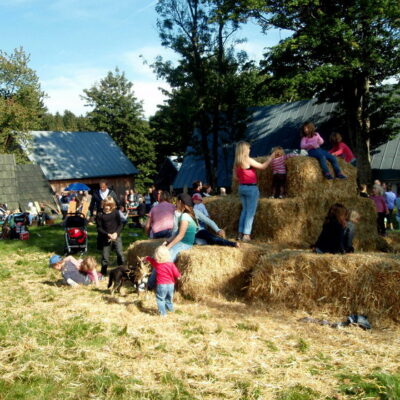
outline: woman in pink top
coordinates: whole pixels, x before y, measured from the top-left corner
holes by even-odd
[[[342,137],[340,133],[335,132],[331,134],[330,139],[331,144],[332,143],[333,147],[329,151],[329,153],[337,157],[341,157],[342,158],[348,163],[353,164],[351,165],[356,166],[356,159],[350,148],[344,143]]]
[[[241,140],[236,146],[233,176],[239,183],[239,193],[242,204],[242,209],[239,221],[239,240],[247,241],[251,240],[250,235],[259,197],[259,190],[257,184],[257,180],[256,169],[266,169],[270,161],[270,156],[264,163],[260,163],[250,157],[250,144]]]
[[[302,126],[301,133],[302,137],[301,142],[301,149],[307,150],[310,157],[316,158],[319,162],[322,169],[324,175],[326,179],[333,179],[328,168],[326,160],[329,160],[335,172],[336,178],[343,179],[347,178],[342,173],[338,164],[336,157],[332,155],[328,152],[320,148],[324,141],[315,128],[314,124],[311,122],[307,122]]]
[[[171,197],[168,191],[163,191],[160,195],[160,202],[154,206],[149,213],[149,217],[146,223],[145,230],[152,238],[166,238],[170,237],[173,229],[174,223],[174,215],[176,208],[173,204],[170,203]]]

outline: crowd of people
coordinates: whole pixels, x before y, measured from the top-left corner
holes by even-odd
[[[285,197],[286,175],[286,160],[299,154],[286,154],[282,147],[275,147],[263,163],[250,157],[250,144],[241,140],[236,147],[233,171],[233,177],[239,184],[238,191],[242,206],[239,220],[237,241],[227,240],[225,232],[211,219],[203,200],[213,194],[212,188],[199,181],[194,181],[190,193],[181,193],[174,197],[167,191],[158,190],[153,186],[143,195],[127,189],[120,198],[104,181],[100,183],[99,189],[93,192],[89,209],[90,215],[95,220],[98,234],[97,241],[98,249],[102,251],[101,262],[101,272],[97,273],[91,260],[78,261],[71,257],[50,260],[51,266],[61,271],[66,282],[72,282],[80,284],[97,283],[102,277],[107,275],[111,250],[116,252],[118,267],[125,264],[121,234],[128,219],[130,210],[135,209],[134,226],[143,228],[149,238],[165,240],[157,249],[152,257],[145,258],[153,267],[147,286],[155,289],[158,308],[161,315],[173,310],[173,300],[174,284],[181,275],[176,267],[175,262],[179,254],[195,245],[214,245],[234,247],[240,247],[240,242],[249,242],[260,196],[257,179],[257,170],[264,170],[270,166],[272,171],[272,197],[279,199]],[[345,253],[354,252],[353,240],[360,215],[356,210],[349,210],[343,204],[335,203],[330,208],[323,223],[320,235],[312,248],[315,253]],[[333,147],[328,151],[321,149],[323,142],[313,123],[307,122],[301,128],[301,149],[305,150],[309,156],[318,160],[324,179],[347,179],[340,169],[337,157],[343,158],[347,163],[355,165],[356,159],[350,148],[344,143],[340,133],[334,132],[330,138]],[[369,197],[376,207],[378,232],[383,236],[387,229],[393,229],[394,208],[398,210],[397,220],[400,224],[400,198],[393,192],[391,187],[376,181],[369,194],[366,185],[361,185],[359,195],[365,197]],[[332,164],[334,176],[328,171],[327,160]],[[226,195],[225,189],[221,187],[219,195]]]

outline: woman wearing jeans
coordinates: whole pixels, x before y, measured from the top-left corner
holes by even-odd
[[[249,241],[251,240],[250,236],[259,196],[259,190],[257,184],[257,180],[256,169],[266,169],[271,161],[269,156],[264,163],[260,163],[250,157],[250,143],[243,141],[239,141],[236,147],[233,176],[239,183],[239,194],[242,204],[242,209],[239,221],[239,230],[238,240]]]

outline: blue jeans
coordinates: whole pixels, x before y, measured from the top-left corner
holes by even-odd
[[[320,148],[316,148],[318,149],[312,149],[308,150],[308,155],[311,157],[316,158],[319,162],[324,175],[329,174],[330,174],[330,172],[327,165],[327,160],[329,160],[334,170],[336,175],[340,174],[341,173],[337,158],[328,152]]]
[[[171,261],[174,262],[175,262],[177,257],[180,252],[186,250],[190,249],[193,245],[189,245],[185,243],[179,242],[176,244],[171,248],[169,250],[171,257]]]
[[[242,205],[242,210],[240,215],[239,224],[239,233],[242,233],[248,235],[251,233],[253,222],[257,207],[259,196],[259,189],[255,184],[254,186],[240,185],[239,188],[239,193]]]
[[[172,233],[172,229],[166,229],[168,230],[163,230],[156,233],[153,233],[153,239],[164,238],[168,238],[170,237]]]
[[[167,314],[167,311],[172,312],[174,311],[173,306],[174,285],[173,283],[171,284],[161,284],[157,285],[156,294],[156,300],[158,308],[159,313],[163,316]]]
[[[236,247],[236,243],[230,241],[218,236],[211,233],[205,229],[200,229],[196,234],[196,239],[201,239],[205,241],[207,245],[214,245],[225,246]]]

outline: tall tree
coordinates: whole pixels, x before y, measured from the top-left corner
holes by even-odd
[[[369,155],[372,133],[380,131],[371,129],[372,95],[385,79],[396,76],[400,73],[400,6],[398,0],[246,0],[245,4],[251,15],[255,15],[266,30],[271,26],[292,31],[292,35],[273,48],[266,56],[264,63],[265,71],[273,77],[275,86],[278,90],[290,90],[297,91],[307,97],[316,96],[321,100],[337,101],[341,107],[349,136],[355,147],[360,182],[369,182],[371,178]],[[230,1],[230,4],[239,3],[243,11],[243,2]]]
[[[19,145],[20,141],[24,141],[27,145],[29,142],[29,135],[27,131],[38,128],[40,116],[44,113],[45,109],[43,105],[44,94],[41,90],[38,78],[34,70],[29,67],[30,56],[26,54],[22,48],[14,49],[13,53],[9,54],[0,50],[0,151],[6,153],[13,153],[17,156],[17,161],[26,161]]]
[[[136,185],[140,190],[144,190],[144,186],[152,182],[151,178],[155,171],[154,166],[155,155],[154,148],[154,144],[149,137],[150,129],[147,121],[144,120],[142,105],[134,95],[133,84],[127,80],[126,76],[116,68],[114,72],[109,72],[106,77],[89,89],[85,89],[83,98],[88,103],[85,105],[93,107],[93,110],[87,114],[88,119],[95,130],[108,132],[122,150],[140,171],[136,181]]]
[[[218,166],[218,147],[230,135],[238,135],[243,128],[243,122],[246,117],[246,104],[241,103],[246,92],[250,74],[246,75],[254,66],[247,62],[245,55],[237,57],[234,52],[231,38],[239,25],[225,13],[219,11],[218,6],[222,6],[222,1],[196,0],[159,0],[156,9],[159,15],[158,26],[162,44],[174,50],[179,56],[178,62],[174,65],[159,58],[154,66],[158,76],[166,79],[172,88],[167,105],[161,110],[161,115],[168,116],[168,107],[176,105],[184,98],[190,101],[177,121],[182,123],[183,129],[187,129],[186,136],[192,138],[191,143],[204,158],[208,183],[214,185]],[[194,130],[198,135],[193,135]]]

